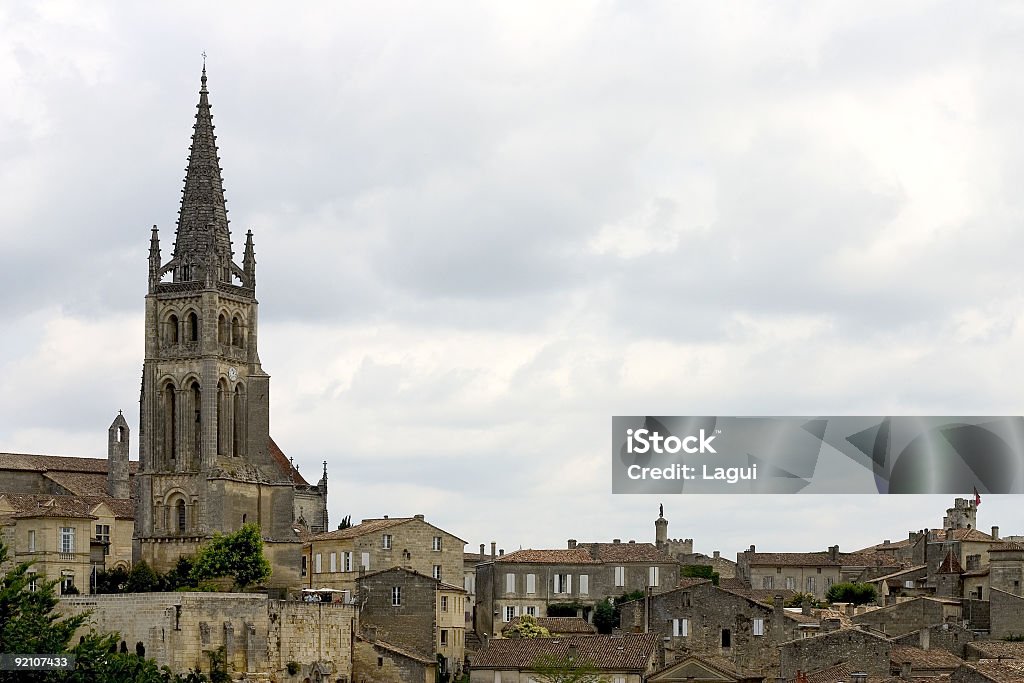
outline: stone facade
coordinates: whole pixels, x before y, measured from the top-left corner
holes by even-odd
[[[852,617],[854,624],[867,626],[890,637],[896,637],[925,628],[950,621],[957,622],[961,618],[962,608],[960,601],[941,600],[925,597],[921,597],[899,602],[894,605],[867,611]]]
[[[635,600],[622,605],[620,623],[623,630],[656,633],[664,642],[666,662],[671,663],[691,655],[723,659],[742,669],[769,675],[778,668],[778,644],[799,637],[800,621],[784,610],[780,601],[773,607],[715,586],[709,581],[695,581],[691,584],[649,598],[650,618],[646,616],[645,600]]]
[[[1024,597],[996,589],[990,592],[990,637],[997,639],[1012,637],[1024,637]]]
[[[210,672],[210,654],[223,646],[230,672],[268,675],[282,681],[301,681],[315,670],[330,673],[330,679],[352,680],[351,652],[352,626],[356,617],[354,606],[337,603],[313,604],[272,600],[261,594],[226,594],[181,592],[62,598],[57,609],[64,614],[90,613],[84,632],[90,628],[120,633],[130,651],[141,642],[147,656],[176,672],[185,672],[192,668]],[[286,672],[289,661],[299,665],[299,673],[292,677]]]
[[[383,641],[375,640],[360,636],[355,639],[353,650],[353,683],[436,683],[437,664],[429,659]]]
[[[852,670],[867,672],[870,680],[886,679],[890,673],[892,645],[886,638],[857,629],[842,629],[785,643],[780,648],[780,676],[792,681],[799,671],[814,671],[844,663]]]
[[[943,623],[934,625],[896,637],[892,638],[893,645],[902,646],[914,646],[925,650],[934,649],[942,649],[958,657],[964,658],[967,646],[976,640],[975,632],[955,623]]]
[[[310,537],[304,545],[305,567],[303,582],[309,587],[354,591],[357,578],[363,573],[398,567],[409,569],[446,582],[461,582],[463,574],[463,557],[465,541],[448,532],[426,522],[423,514],[410,517],[364,519],[359,525]]]
[[[652,544],[631,542],[593,543],[578,544],[571,539],[566,550],[522,550],[496,557],[476,566],[477,607],[475,627],[477,635],[483,638],[501,631],[505,624],[520,615],[548,616],[548,606],[557,603],[578,603],[581,615],[589,618],[592,607],[603,600],[650,588],[657,593],[672,589],[679,583],[680,564]]]
[[[204,68],[173,253],[168,261],[162,260],[157,227],[152,229],[149,259],[149,285],[145,310],[145,355],[140,403],[140,456],[134,556],[166,571],[180,556],[193,554],[201,543],[217,532],[231,532],[247,522],[257,522],[265,539],[276,544],[271,584],[281,589],[296,585],[301,554],[297,526],[300,516],[313,531],[326,530],[326,473],[317,488],[310,487],[284,458],[269,437],[269,378],[259,359],[254,245],[251,232],[247,234],[241,266],[234,261]]]

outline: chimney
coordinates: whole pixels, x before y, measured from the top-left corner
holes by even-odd
[[[833,546],[830,546],[828,550],[829,554],[829,558],[832,562],[836,562],[838,559],[839,548],[838,544]]]
[[[491,553],[490,551],[491,558],[493,561],[496,557],[496,552],[497,545],[496,547],[496,542],[492,541],[491,544]]]
[[[890,541],[889,539],[885,539],[883,542],[883,545],[886,546],[890,545]]]
[[[415,514],[413,518],[421,521],[423,521],[425,520],[425,516],[422,514]]]
[[[998,540],[999,538],[999,527],[997,526],[992,526],[991,529],[991,535],[994,540]]]
[[[383,518],[384,519],[386,520],[390,518],[389,517],[388,515],[384,515]]]
[[[771,630],[775,637],[776,645],[784,641],[785,620],[785,614],[784,599],[781,594],[776,594],[773,599],[772,608],[773,606],[773,617],[771,625]]]
[[[629,542],[629,544],[635,544],[635,540],[631,539]]]
[[[568,539],[567,544],[567,548],[571,550],[571,549],[575,549],[577,545],[577,540],[575,539]]]
[[[500,549],[499,552],[499,556],[503,557],[505,551],[503,550],[505,549]]]
[[[853,672],[850,674],[851,678],[851,683],[867,683],[868,675],[866,672]]]
[[[485,545],[486,544],[482,543],[479,546],[479,556],[482,561],[485,556]]]
[[[751,544],[747,552],[753,553],[756,552],[756,549],[754,544]]]
[[[613,544],[619,544],[621,543],[621,539],[616,538],[614,539],[613,540]]]
[[[900,669],[900,678],[906,680],[911,679],[912,675],[912,662],[902,662]]]
[[[720,552],[719,550],[715,550],[714,552],[713,550],[713,558],[716,559],[720,559]]]
[[[923,628],[919,633],[919,646],[924,650],[930,650],[930,630],[927,628]]]

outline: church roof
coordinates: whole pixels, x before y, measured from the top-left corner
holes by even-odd
[[[174,252],[174,259],[196,256],[202,259],[211,251],[219,252],[222,257],[231,257],[231,244],[222,177],[208,94],[206,70],[204,65],[201,78],[200,96],[195,120],[178,221]]]
[[[938,568],[936,573],[941,574],[962,574],[964,571],[958,559],[953,551],[949,550],[944,559]]]
[[[0,453],[0,470],[18,470],[40,472],[54,472],[98,473],[105,476],[108,470],[108,460],[104,458],[91,458],[43,455],[11,453]],[[129,461],[129,472],[133,474],[138,470],[138,461]]]
[[[271,436],[269,439],[269,453],[281,470],[282,473],[289,477],[294,484],[298,485],[309,486],[309,484],[294,466],[273,439]]]

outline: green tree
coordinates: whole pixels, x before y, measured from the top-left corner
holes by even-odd
[[[876,600],[876,589],[872,584],[862,583],[853,583],[845,582],[833,584],[826,593],[826,599],[832,603],[839,602],[852,603],[856,605],[871,603]]]
[[[351,520],[351,515],[346,515],[339,524],[337,528],[339,530],[343,530],[352,527]]]
[[[680,573],[682,577],[702,578],[710,579],[715,586],[719,585],[720,576],[718,572],[714,571],[713,567],[709,565],[684,565],[681,569]]]
[[[161,580],[157,573],[143,559],[133,565],[123,592],[134,593],[152,592],[160,590],[161,586]]]
[[[527,638],[550,637],[551,633],[548,629],[539,625],[536,618],[530,615],[523,615],[515,625],[503,631],[507,637],[516,638]]]
[[[236,588],[243,588],[264,582],[271,575],[271,567],[263,552],[263,543],[259,527],[254,522],[242,526],[237,532],[225,535],[217,534],[200,548],[191,571],[191,579],[197,583],[216,578],[225,577],[233,577]]]
[[[591,663],[584,659],[568,656],[559,656],[552,654],[546,654],[541,656],[533,663],[532,668],[536,678],[547,683],[601,683],[603,679],[598,669]]]
[[[610,600],[606,599],[595,605],[593,623],[599,634],[610,634],[618,623],[615,606]]]
[[[95,592],[101,594],[113,594],[125,592],[128,584],[130,574],[128,570],[121,566],[108,570],[102,570],[96,573],[96,588]]]

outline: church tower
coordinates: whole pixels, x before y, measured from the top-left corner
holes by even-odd
[[[180,555],[194,553],[199,544],[216,532],[232,532],[246,522],[258,522],[265,540],[294,543],[292,469],[275,448],[271,453],[269,430],[269,376],[263,371],[258,354],[255,254],[251,230],[246,237],[240,266],[234,256],[204,67],[171,259],[162,261],[157,227],[152,228],[149,257],[149,281],[145,312],[145,357],[141,390],[139,494],[136,515],[136,556],[158,569],[171,567]]]

